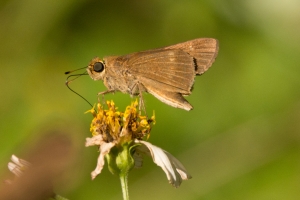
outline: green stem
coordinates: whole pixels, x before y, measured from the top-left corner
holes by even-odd
[[[120,174],[120,178],[122,190],[123,196],[123,200],[129,200],[128,184],[128,174],[127,172],[124,176],[124,174]]]

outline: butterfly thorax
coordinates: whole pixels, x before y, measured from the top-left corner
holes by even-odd
[[[105,57],[104,59],[106,70],[103,79],[104,85],[109,89],[107,90],[120,91],[123,93],[127,93],[131,95],[138,95],[140,91],[141,92],[145,90],[143,86],[139,83],[135,76],[132,75],[128,70],[128,66],[127,59],[121,59],[124,57],[109,56],[111,57]]]

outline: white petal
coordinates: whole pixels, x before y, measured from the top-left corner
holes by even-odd
[[[21,167],[26,167],[30,166],[30,163],[25,160],[19,158],[13,154],[11,157],[12,162],[14,162],[16,164]]]
[[[173,156],[169,153],[158,147],[148,142],[144,141],[135,140],[136,143],[140,143],[146,145],[144,146],[142,145],[137,147],[136,150],[146,154],[151,155],[154,162],[155,163],[163,169],[167,176],[167,178],[172,185],[176,187],[179,187],[182,181],[191,178],[191,177],[181,163]],[[148,149],[144,148],[146,146]]]
[[[13,182],[10,180],[4,180],[4,183],[8,185],[11,185]]]
[[[106,142],[104,141],[102,135],[98,134],[100,135],[93,136],[92,138],[86,138],[86,141],[85,145],[86,147],[90,146],[101,145]]]
[[[173,156],[173,155],[168,152],[164,150],[163,150],[172,162],[176,169],[176,170],[180,175],[183,180],[187,180],[192,178],[192,177],[187,171],[180,161]]]
[[[19,166],[14,163],[10,162],[8,164],[8,169],[14,174],[19,177],[22,173],[22,171],[21,171]]]
[[[107,153],[109,153],[112,147],[115,146],[115,143],[107,143],[103,142],[101,146],[100,144],[100,154],[97,161],[97,165],[95,170],[91,172],[92,179],[93,179],[98,175],[100,174],[102,170],[105,163],[105,162],[104,158]]]
[[[21,165],[19,161],[19,158],[13,154],[11,157],[11,161],[15,163],[16,164]]]

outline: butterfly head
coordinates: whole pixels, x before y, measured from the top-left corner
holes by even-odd
[[[92,59],[87,68],[87,71],[90,76],[93,80],[103,80],[103,78],[105,73],[105,69],[106,67],[104,61],[99,58],[100,57],[94,57],[96,58]]]

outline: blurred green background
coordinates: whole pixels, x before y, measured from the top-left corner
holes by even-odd
[[[66,188],[58,184],[56,192],[70,199],[122,199],[119,178],[109,173],[106,166],[100,176],[91,182],[90,173],[95,167],[98,154],[97,149],[92,147],[84,148],[85,137],[90,137],[89,127],[92,116],[83,113],[90,108],[88,104],[69,90],[64,84],[66,77],[63,72],[86,66],[93,57],[98,56],[121,55],[164,46],[202,37],[210,37],[217,38],[221,44],[219,54],[212,68],[202,76],[196,78],[193,94],[186,98],[195,108],[189,112],[168,106],[148,94],[144,95],[148,112],[155,110],[157,122],[152,131],[150,142],[170,152],[181,161],[192,175],[192,179],[184,182],[178,190],[169,185],[164,172],[147,157],[142,169],[131,171],[129,178],[129,187],[131,199],[199,199],[203,200],[236,199],[299,199],[300,173],[300,67],[300,2],[295,0],[279,1],[264,0],[266,1],[250,0],[242,1],[226,0],[201,1],[197,0],[183,1],[160,0],[148,1],[131,0],[125,1],[67,0],[63,1],[35,0],[20,1],[12,0],[0,1],[0,83],[1,95],[0,102],[1,166],[1,174],[8,172],[6,166],[12,153],[22,156],[22,151],[37,137],[41,137],[40,131],[57,127],[64,127],[72,132],[73,139],[79,144],[80,160],[74,167],[74,178],[65,184]],[[103,84],[84,76],[71,83],[72,88],[94,104],[97,92],[106,90]],[[129,95],[119,93],[107,95],[105,99],[113,99],[122,111],[131,101]]]

